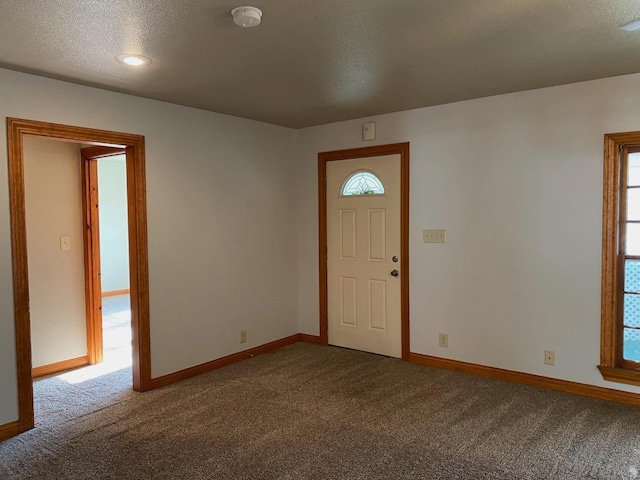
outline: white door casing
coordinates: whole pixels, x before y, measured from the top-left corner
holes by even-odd
[[[327,246],[327,292],[328,338],[330,344],[399,358],[402,356],[401,307],[401,162],[399,154],[327,162],[326,178]],[[342,195],[342,188],[346,180],[358,171],[366,171],[374,174],[384,185],[384,195]],[[399,276],[391,275],[395,269]]]

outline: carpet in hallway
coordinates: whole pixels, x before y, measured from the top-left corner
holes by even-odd
[[[42,381],[54,383],[50,400],[37,411],[38,428],[0,444],[0,478],[75,479],[439,479],[636,479],[640,468],[640,408],[405,363],[401,361],[355,351],[300,343],[142,395],[130,390],[130,372],[121,371],[73,385],[54,377]]]

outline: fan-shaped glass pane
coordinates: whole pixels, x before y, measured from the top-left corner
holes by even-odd
[[[364,171],[357,172],[347,179],[342,190],[342,196],[355,195],[377,195],[384,194],[384,188],[382,182],[372,173]]]

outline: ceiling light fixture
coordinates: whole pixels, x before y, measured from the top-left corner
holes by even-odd
[[[632,32],[640,30],[640,19],[639,19],[632,21],[620,26],[619,28],[626,31]]]
[[[141,55],[133,54],[121,54],[116,56],[116,60],[122,63],[132,66],[139,66],[148,65],[151,63],[151,59],[147,57]]]
[[[249,6],[243,6],[235,8],[231,11],[235,24],[244,28],[255,27],[261,23],[262,11],[257,8]]]

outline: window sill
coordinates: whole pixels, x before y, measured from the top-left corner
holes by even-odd
[[[604,380],[632,385],[640,386],[640,370],[618,367],[613,367],[597,366],[603,376]]]

